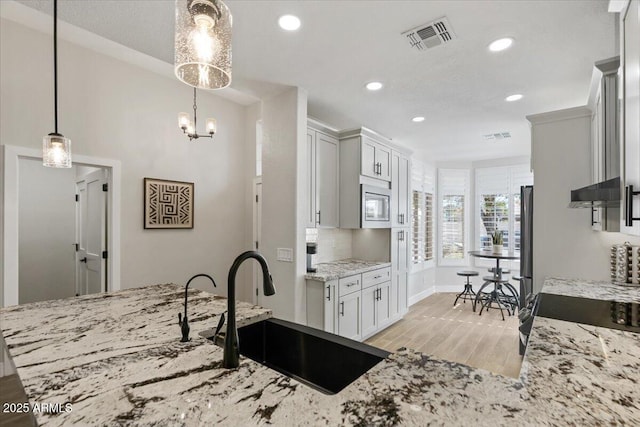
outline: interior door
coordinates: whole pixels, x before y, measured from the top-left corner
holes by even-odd
[[[76,294],[82,295],[106,291],[106,256],[102,255],[106,248],[106,184],[105,171],[101,169],[86,175],[76,182],[77,198],[76,224],[77,228],[76,275]]]
[[[260,179],[255,184],[255,195],[254,218],[254,248],[256,251],[260,251],[262,220],[262,184]],[[257,262],[253,262],[253,275],[254,293],[255,297],[253,302],[258,305],[262,305],[262,300],[264,297],[262,289],[263,289],[262,270]]]

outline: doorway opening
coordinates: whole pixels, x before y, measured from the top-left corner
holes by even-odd
[[[2,173],[3,183],[2,204],[4,212],[1,229],[2,235],[1,306],[6,306],[120,289],[120,191],[121,173],[120,162],[116,160],[75,155],[72,169],[50,169],[42,166],[41,151],[22,147],[3,145],[1,150],[3,169]]]

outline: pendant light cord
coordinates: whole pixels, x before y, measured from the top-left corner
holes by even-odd
[[[54,48],[54,110],[55,130],[55,134],[58,134],[58,105],[57,74],[57,0],[54,0],[54,12],[53,10],[54,18],[53,32]]]

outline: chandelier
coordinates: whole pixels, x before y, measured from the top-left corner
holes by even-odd
[[[179,126],[183,133],[189,137],[189,140],[197,139],[203,137],[212,138],[217,129],[217,121],[213,118],[206,119],[205,128],[208,134],[198,134],[196,130],[197,120],[196,88],[194,87],[193,107],[194,117],[192,122],[190,119],[188,113],[181,112],[178,116]]]

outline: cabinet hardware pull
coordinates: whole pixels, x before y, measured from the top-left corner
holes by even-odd
[[[341,316],[344,316],[344,302],[342,302],[340,303],[341,307],[341,311],[340,312]]]
[[[328,293],[327,300],[330,301],[331,301],[331,287],[329,284],[327,287]]]
[[[382,275],[377,275],[372,278],[374,279],[378,279],[382,277]]]
[[[377,169],[378,165],[379,164],[375,163],[373,165],[373,171],[374,175],[377,175],[378,173]]]
[[[321,224],[321,211],[317,211],[316,216],[317,214],[317,223],[320,224]]]
[[[640,221],[640,217],[633,217],[633,196],[640,195],[640,191],[633,191],[633,185],[629,185],[625,187],[625,226],[629,227],[633,227],[633,221]]]
[[[348,287],[352,287],[351,286],[357,285],[357,282],[351,282],[345,285]]]

